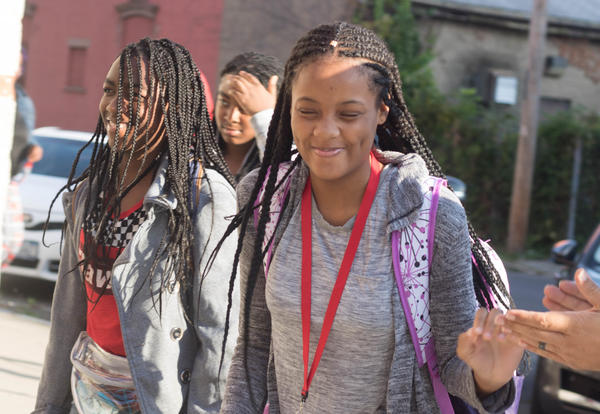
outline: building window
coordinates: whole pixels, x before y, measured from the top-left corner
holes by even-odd
[[[564,98],[542,96],[540,99],[540,123],[555,115],[559,113],[564,111],[568,111],[571,107],[571,100]]]
[[[121,42],[123,46],[130,43],[135,42],[145,37],[153,37],[155,30],[155,19],[159,10],[159,6],[151,3],[147,0],[127,0],[126,2],[116,5],[115,7],[120,17],[121,23]]]
[[[489,105],[499,104],[504,105],[516,105],[518,101],[519,82],[517,77],[513,71],[497,69],[490,69],[486,68],[473,74],[471,78],[471,85],[476,89],[484,104]]]
[[[85,79],[87,55],[87,50],[89,45],[89,41],[82,39],[71,39],[69,42],[67,70],[66,87],[65,89],[69,92],[81,93],[85,93]]]
[[[154,21],[146,18],[142,16],[134,16],[123,20],[123,45],[136,42],[143,38],[147,37],[151,37],[153,35]]]
[[[503,76],[502,75],[494,77],[494,96],[493,98],[495,103],[511,105],[516,105],[518,98],[518,79],[514,76]]]

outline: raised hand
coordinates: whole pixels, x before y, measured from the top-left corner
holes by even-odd
[[[493,393],[505,384],[511,379],[521,360],[523,353],[523,347],[519,346],[517,341],[511,341],[506,338],[497,322],[498,318],[502,315],[501,311],[494,309],[488,312],[486,309],[482,308],[477,311],[473,325],[470,329],[459,336],[456,355],[471,367],[479,393],[484,396]]]
[[[498,324],[503,325],[502,332],[513,341],[519,341],[520,345],[537,354],[576,369],[591,370],[600,370],[600,287],[594,283],[584,271],[579,271],[576,275],[576,285],[581,295],[587,303],[587,310],[575,310],[540,312],[534,312],[519,310],[511,310],[503,317],[498,320]],[[560,303],[562,308],[581,306],[580,302],[575,301],[573,295],[569,295],[570,299],[566,303],[563,299]]]
[[[232,97],[236,100],[241,112],[251,116],[263,110],[267,109],[274,108],[277,95],[277,76],[272,76],[269,81],[266,89],[255,76],[245,71],[241,71],[236,75],[231,76],[230,80],[232,89],[231,88]]]

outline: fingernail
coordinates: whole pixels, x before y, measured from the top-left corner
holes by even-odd
[[[505,318],[511,321],[514,321],[515,320],[515,316],[513,314],[509,313],[508,312],[505,316]]]
[[[481,334],[483,331],[481,327],[477,327],[476,326],[475,331],[477,334]]]
[[[488,339],[488,340],[492,338],[491,334],[488,332],[487,332],[483,335],[484,339]]]
[[[579,269],[577,273],[577,277],[581,283],[586,282],[589,280],[589,276],[587,274],[583,269]]]
[[[507,327],[503,327],[502,330],[503,333],[506,334],[511,334],[512,332],[512,330],[511,329]]]

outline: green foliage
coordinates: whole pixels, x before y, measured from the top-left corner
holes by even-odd
[[[409,107],[422,107],[422,103],[416,104],[422,98],[441,97],[435,85],[429,65],[433,57],[430,45],[423,46],[416,27],[416,23],[410,8],[410,0],[372,0],[364,3],[357,10],[355,21],[375,31],[388,45],[395,57],[402,79],[404,96]]]
[[[429,136],[430,144],[435,155],[447,173],[458,177],[467,183],[467,197],[465,205],[471,221],[482,237],[491,237],[496,245],[505,239],[506,231],[505,219],[508,215],[516,144],[516,119],[504,111],[493,111],[481,106],[474,90],[462,90],[453,102],[447,102],[448,119],[452,121],[445,130],[446,134],[439,136]]]
[[[432,39],[420,39],[408,0],[371,0],[363,3],[357,10],[355,22],[370,28],[386,41],[396,58],[402,79],[404,96],[420,130],[427,140],[436,158],[446,173],[462,179],[467,185],[467,198],[464,203],[470,220],[482,238],[491,238],[494,246],[502,246],[506,240],[518,135],[518,120],[499,106],[482,106],[475,90],[463,89],[450,96],[445,96],[437,89],[429,64],[433,58]],[[581,138],[584,146],[580,188],[578,199],[576,230],[578,240],[583,241],[600,221],[600,182],[596,160],[600,159],[600,116],[574,111],[559,114],[546,120],[539,128],[536,164],[530,216],[528,248],[546,254],[551,244],[566,236],[574,147],[577,139]]]
[[[532,203],[530,215],[529,243],[534,249],[546,248],[554,242],[566,237],[574,158],[576,143],[581,139],[582,151],[582,161],[577,202],[575,230],[577,239],[581,242],[585,241],[600,219],[600,184],[597,161],[600,154],[600,117],[596,114],[591,114],[578,110],[561,112],[547,120],[540,126],[538,137]]]

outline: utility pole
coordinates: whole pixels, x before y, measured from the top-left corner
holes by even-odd
[[[518,145],[513,181],[507,244],[508,251],[514,253],[521,252],[524,248],[528,227],[535,157],[539,110],[539,94],[541,78],[543,69],[545,41],[547,25],[547,0],[534,0],[529,30],[529,40],[528,67],[526,79],[526,92],[522,103]]]
[[[575,239],[575,222],[577,206],[577,200],[580,177],[582,158],[583,141],[581,136],[578,135],[574,152],[574,159],[573,163],[570,198],[568,216],[567,239]]]

